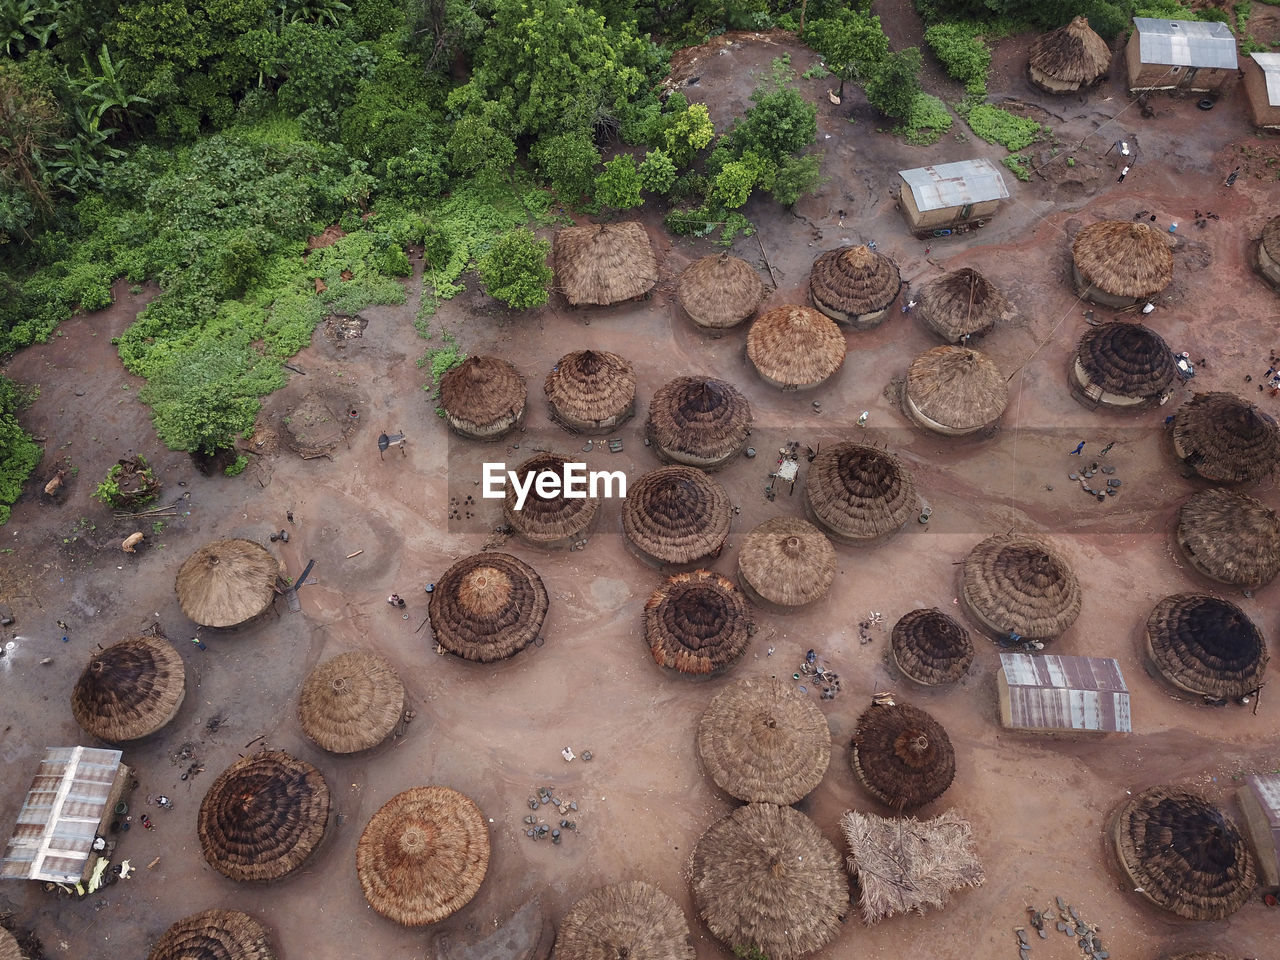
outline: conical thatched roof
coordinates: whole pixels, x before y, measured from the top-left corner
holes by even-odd
[[[743,801],[791,804],[798,802],[819,785],[830,763],[831,735],[827,720],[815,702],[803,696],[777,678],[748,677],[716,694],[698,724],[698,749],[704,765],[712,780],[729,794]]]
[[[26,960],[26,959],[13,935],[6,929],[0,926],[0,960]]]
[[[950,786],[955,774],[955,754],[944,728],[930,714],[909,705],[874,703],[859,717],[851,746],[850,762],[857,779],[880,802],[899,811],[911,810],[935,800]]]
[[[630,542],[646,556],[661,563],[678,564],[692,563],[719,552],[728,534],[732,511],[727,493],[717,481],[701,470],[686,466],[668,466],[646,474],[629,487],[622,513],[623,529]]]
[[[450,426],[463,436],[476,439],[496,439],[514,427],[524,412],[527,401],[527,386],[525,380],[507,360],[491,356],[470,356],[463,363],[444,374],[440,379],[439,400]]]
[[[1211,392],[1195,395],[1175,412],[1173,424],[1173,443],[1175,455],[1205,479],[1222,483],[1255,482],[1270,474],[1280,460],[1280,428],[1273,418],[1242,398],[1226,392]]]
[[[1178,787],[1157,786],[1126,799],[1112,821],[1111,835],[1119,860],[1133,887],[1148,900],[1178,915],[1195,920],[1218,920],[1230,915],[1240,908],[1252,893],[1256,879],[1253,859],[1235,824],[1224,813],[1200,796]]]
[[[544,391],[554,419],[571,431],[590,433],[606,431],[629,418],[634,412],[636,389],[636,375],[632,364],[617,354],[605,351],[581,350],[564,355],[545,379]]]
[[[896,299],[902,284],[899,269],[891,259],[863,245],[853,245],[826,252],[815,260],[810,272],[810,292],[815,305],[821,311],[836,320],[858,324],[862,318],[882,313]]]
[[[243,912],[217,909],[201,912],[187,917],[171,925],[156,943],[148,955],[148,960],[276,960],[276,954],[272,948],[268,931],[258,920]]]
[[[652,245],[642,225],[635,220],[610,224],[590,224],[563,228],[555,236],[553,253],[556,284],[571,305],[608,305],[640,296],[654,287],[658,278],[658,268]]]
[[[1185,556],[1198,571],[1214,580],[1246,588],[1257,588],[1269,583],[1280,571],[1280,517],[1262,502],[1246,495],[1218,488],[1210,488],[1190,497],[1181,507],[1176,535]]]
[[[369,749],[383,742],[391,733],[404,714],[405,688],[392,663],[385,656],[366,650],[357,650],[342,653],[320,664],[312,670],[304,681],[299,698],[298,711],[303,730],[307,737],[322,748],[334,753],[344,754]]]
[[[752,803],[739,807],[705,832],[696,845],[692,862],[692,889],[696,907],[712,934],[734,951],[755,949],[772,960],[794,960],[829,943],[841,931],[841,922],[849,907],[849,888],[838,853],[809,817],[788,806]]]
[[[751,431],[752,413],[747,399],[729,382],[708,377],[685,376],[669,381],[657,390],[650,405],[646,434],[661,456],[670,460],[707,469],[722,466],[739,453]]]
[[[599,887],[577,901],[563,918],[557,932],[554,951],[555,960],[693,960],[696,953],[692,944],[688,922],[677,903],[656,887],[640,880]]]
[[[709,328],[720,329],[736,326],[752,315],[765,296],[765,286],[759,275],[746,261],[725,253],[703,257],[693,262],[682,273],[677,284],[677,294],[681,305],[698,326]]]
[[[738,557],[738,576],[746,592],[755,599],[783,607],[797,607],[816,601],[826,594],[836,575],[836,552],[830,541],[823,532],[807,521],[796,517],[776,516],[767,520],[745,536]]]
[[[1100,221],[1080,229],[1073,244],[1073,254],[1075,265],[1084,283],[1111,296],[1138,299],[1149,298],[1161,292],[1172,281],[1173,267],[1172,250],[1164,235],[1147,224],[1127,221]]]
[[[552,497],[543,497],[538,494],[536,484],[531,485],[520,509],[516,509],[518,498],[515,486],[507,482],[503,506],[505,520],[521,538],[534,545],[547,546],[566,543],[577,539],[589,529],[599,511],[600,501],[598,497],[570,497],[564,495],[564,491]],[[528,475],[549,472],[564,477],[567,458],[548,452],[540,452],[518,466],[515,471],[522,484]],[[580,478],[584,493],[590,493],[584,478]]]
[[[949,434],[973,432],[990,426],[1000,419],[1008,403],[1007,381],[995,362],[983,354],[968,347],[942,346],[927,351],[916,358],[909,367],[905,387],[905,408],[912,419],[929,429]]]
[[[709,675],[721,672],[736,662],[745,652],[755,628],[744,596],[726,577],[705,570],[675,574],[653,593],[644,608],[645,638],[658,665],[692,675]]]
[[[1158,401],[1165,396],[1178,375],[1172,350],[1158,333],[1141,324],[1124,322],[1108,322],[1088,329],[1079,341],[1074,362],[1078,365],[1077,378],[1082,372],[1088,383],[1094,385],[1106,394],[1138,400]]]
[[[875,447],[851,442],[841,442],[820,450],[809,468],[805,481],[805,503],[820,527],[844,542],[865,543],[888,537],[900,530],[907,520],[918,514],[920,505],[911,473],[894,455]]]
[[[1016,535],[996,535],[977,544],[963,562],[962,596],[967,608],[984,628],[1000,638],[1015,633],[1027,640],[1047,641],[1063,633],[1074,623],[1080,611],[1081,595],[1078,581],[1068,562],[1050,546],[1035,538]]]
[[[1187,953],[1181,953],[1174,955],[1167,955],[1161,958],[1161,960],[1232,960],[1224,954],[1213,951],[1195,951]]]
[[[538,637],[549,605],[548,595],[541,579],[531,567],[516,557],[496,552],[484,552],[467,557],[454,564],[437,582],[429,603],[428,612],[432,630],[438,643],[451,653],[472,661],[486,663],[512,656]]]
[[[1219,698],[1238,698],[1254,692],[1261,685],[1269,658],[1262,634],[1242,609],[1228,601],[1202,594],[1180,594],[1164,598],[1155,607],[1147,621],[1146,640],[1148,653],[1162,674],[1176,686],[1193,693]]]
[[[175,581],[175,589],[184,614],[198,625],[212,627],[232,627],[246,622],[262,614],[270,607],[275,596],[275,585],[280,569],[278,561],[262,546],[252,541],[238,538],[213,541],[194,552],[181,566]]]
[[[935,608],[912,610],[898,620],[891,633],[891,646],[895,662],[909,679],[925,685],[942,685],[956,682],[967,672],[974,659],[975,651],[968,632],[957,620]]]
[[[198,818],[198,832],[205,859],[220,872],[236,881],[265,881],[279,879],[300,867],[324,836],[330,805],[330,791],[320,771],[310,764],[280,751],[266,751],[237,760],[216,779],[201,803]]]
[[[754,368],[767,382],[785,389],[798,389],[815,386],[826,381],[838,371],[844,362],[846,351],[844,335],[831,320],[809,307],[790,305],[775,308],[763,314],[752,323],[747,336],[747,355]]]
[[[1263,248],[1273,261],[1280,261],[1280,214],[1269,220],[1264,227],[1260,239]]]
[[[373,815],[360,838],[357,850],[357,872],[365,897],[376,912],[406,926],[421,926],[441,921],[466,905],[477,892],[485,876],[490,858],[490,843],[485,819],[477,805],[463,794],[444,786],[419,786],[396,795]]]
[[[78,724],[89,733],[106,741],[116,743],[144,737],[164,727],[176,714],[185,696],[185,666],[178,652],[162,635],[146,634],[116,643],[95,654],[80,677],[71,695],[72,712]]]
[[[1033,71],[1037,71],[1063,84],[1078,86],[1091,84],[1109,70],[1112,53],[1106,42],[1092,30],[1086,17],[1077,15],[1070,23],[1042,35],[1033,41],[1029,50],[1029,64]]]
[[[918,297],[915,312],[927,328],[946,341],[954,343],[986,334],[998,323],[1009,320],[1013,311],[1009,301],[1003,292],[977,271],[966,267],[943,275],[924,285]]]

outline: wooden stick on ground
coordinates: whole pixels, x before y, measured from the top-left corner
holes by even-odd
[[[345,559],[350,559],[355,557],[363,553],[365,551],[362,549],[347,555]]]

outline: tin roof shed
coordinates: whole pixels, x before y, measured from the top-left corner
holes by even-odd
[[[1264,887],[1273,888],[1280,886],[1280,861],[1277,856],[1280,851],[1280,773],[1246,775],[1244,786],[1239,789],[1238,795],[1245,818],[1245,823],[1257,854],[1259,874]]]
[[[911,190],[917,210],[923,212],[1009,198],[1009,194],[1001,173],[994,163],[985,158],[979,158],[899,171],[899,175]]]
[[[1136,17],[1133,21],[1139,38],[1139,60],[1145,64],[1180,66],[1208,69],[1235,69],[1237,65],[1237,49],[1235,37],[1225,24],[1217,21],[1186,21]]]
[[[1251,53],[1251,57],[1259,66],[1262,70],[1265,80],[1268,102],[1270,106],[1280,107],[1280,53],[1270,52],[1266,53]]]
[[[1094,732],[1131,732],[1129,693],[1116,659],[1053,655],[1039,656],[1002,652],[998,679],[1002,725],[1013,729]]]

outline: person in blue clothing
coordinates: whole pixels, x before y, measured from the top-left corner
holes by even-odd
[[[1085,445],[1085,441],[1081,440],[1076,447],[1069,455],[1074,455],[1078,456],[1082,455],[1082,451]]]

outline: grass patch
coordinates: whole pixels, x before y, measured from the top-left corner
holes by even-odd
[[[941,99],[926,93],[921,93],[914,98],[908,117],[902,125],[894,129],[894,133],[901,136],[909,143],[916,145],[928,145],[934,143],[951,127],[953,119],[945,104]]]
[[[1029,156],[1017,154],[1011,154],[1002,159],[1001,163],[1012,172],[1019,181],[1028,182],[1031,178],[1031,170],[1030,166],[1031,160]]]
[[[1018,116],[1000,108],[985,104],[978,104],[968,111],[967,122],[975,134],[988,142],[1005,146],[1008,150],[1015,152],[1024,149],[1043,135],[1045,129],[1038,122]]]

